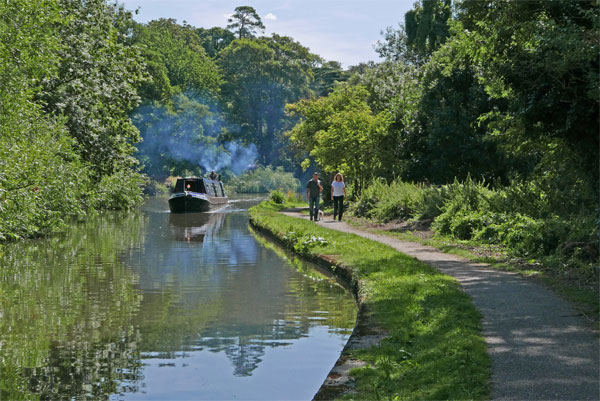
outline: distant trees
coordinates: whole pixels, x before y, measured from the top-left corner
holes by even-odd
[[[250,7],[238,7],[228,28],[195,28],[187,24],[179,25],[174,20],[164,19],[134,26],[131,42],[140,48],[152,80],[139,86],[143,105],[132,116],[143,137],[138,156],[147,172],[156,177],[185,173],[202,174],[206,160],[231,157],[229,149],[257,152],[253,160],[264,164],[283,165],[290,168],[287,139],[282,133],[290,126],[290,120],[285,114],[285,104],[311,95],[316,91],[325,93],[332,88],[336,79],[345,79],[341,66],[333,62],[327,63],[291,38],[274,34],[270,37],[255,37],[257,30],[264,28],[255,10]],[[319,73],[319,82],[314,81],[315,72]],[[207,153],[200,151],[200,147],[212,151]],[[221,165],[226,177],[228,170]]]
[[[312,80],[312,64],[315,57],[304,47],[290,38],[274,35],[270,38],[260,38],[255,40],[239,39],[233,42],[219,54],[219,64],[223,71],[226,82],[223,87],[223,96],[230,108],[232,121],[240,127],[231,135],[247,143],[255,143],[259,149],[260,161],[265,164],[275,163],[279,155],[277,151],[285,121],[284,107],[288,103],[310,95],[309,85]]]

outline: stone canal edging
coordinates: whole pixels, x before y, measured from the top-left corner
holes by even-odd
[[[312,400],[330,400],[354,391],[354,382],[349,373],[351,369],[365,366],[366,362],[350,357],[351,351],[371,347],[377,344],[388,335],[384,330],[376,326],[371,319],[371,315],[361,293],[361,281],[356,275],[353,269],[337,260],[336,255],[302,255],[303,258],[325,269],[341,280],[350,291],[358,305],[358,312],[354,329],[338,359]],[[249,221],[253,229],[282,245],[286,245],[283,240],[270,230],[258,224],[250,217]]]

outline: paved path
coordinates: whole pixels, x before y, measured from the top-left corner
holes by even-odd
[[[492,400],[600,400],[600,384],[599,339],[579,313],[569,304],[541,285],[513,273],[496,270],[483,263],[474,263],[454,255],[443,253],[433,248],[357,229],[343,222],[335,222],[327,220],[316,223],[324,227],[354,234],[389,245],[401,252],[432,265],[444,273],[456,278],[482,314],[483,333],[492,361]],[[285,212],[286,215],[308,219],[308,217],[296,212]]]

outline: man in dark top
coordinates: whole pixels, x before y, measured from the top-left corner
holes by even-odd
[[[320,195],[323,189],[320,181],[318,178],[318,173],[314,171],[313,178],[306,184],[306,192],[309,203],[310,220],[318,221],[318,213],[319,209]]]

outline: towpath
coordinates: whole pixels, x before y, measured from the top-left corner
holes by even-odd
[[[483,333],[492,362],[492,400],[600,400],[600,360],[599,339],[581,315],[568,303],[543,286],[513,273],[496,270],[485,264],[472,262],[454,255],[442,253],[434,248],[364,231],[341,222],[327,220],[317,222],[320,226],[353,234],[386,244],[403,253],[434,266],[442,272],[456,278],[482,314]],[[282,212],[293,217],[308,219],[308,217],[296,211]]]

